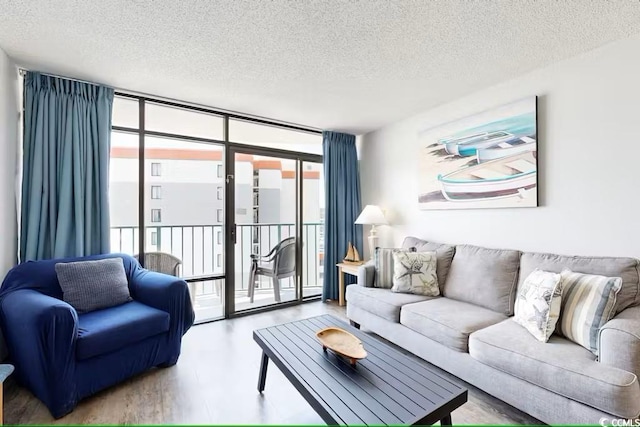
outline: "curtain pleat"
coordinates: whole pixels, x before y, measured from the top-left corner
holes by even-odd
[[[112,108],[114,92],[111,88],[28,72],[25,78],[24,93],[24,132],[20,254],[21,261],[46,259],[106,253],[110,251],[109,234],[108,178]]]
[[[357,154],[354,135],[324,131],[323,136],[323,154],[325,185],[325,210],[324,279],[322,299],[339,300],[337,263],[341,262],[347,250],[348,242],[352,242],[361,254],[363,253],[362,236],[362,226],[353,224],[360,213],[361,207],[360,185]],[[347,275],[345,282],[346,286],[355,281],[354,277]]]

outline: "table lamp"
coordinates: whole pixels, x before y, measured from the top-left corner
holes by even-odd
[[[378,225],[387,225],[388,223],[384,216],[383,211],[377,205],[366,205],[361,213],[356,220],[354,224],[371,225],[370,233],[368,237],[371,256],[373,259],[373,254],[378,244],[378,239],[376,227]]]

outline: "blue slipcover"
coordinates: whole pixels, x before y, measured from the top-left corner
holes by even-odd
[[[193,324],[194,314],[186,282],[178,278],[143,269],[133,257],[123,254],[107,254],[86,257],[24,262],[9,271],[0,289],[0,319],[10,356],[16,368],[16,378],[46,405],[54,417],[59,418],[72,411],[81,399],[155,366],[164,367],[174,365],[179,357],[182,337]],[[82,320],[70,305],[63,301],[54,266],[59,262],[103,259],[112,257],[122,257],[133,302],[82,315]],[[123,319],[130,319],[138,328],[128,327]]]
[[[135,301],[131,301],[118,306],[78,315],[78,335],[76,356],[77,360],[83,360],[113,351],[155,335],[169,331],[170,317],[168,313]]]

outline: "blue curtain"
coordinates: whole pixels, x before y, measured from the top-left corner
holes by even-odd
[[[347,250],[348,242],[352,242],[361,254],[363,253],[362,236],[362,226],[353,224],[361,210],[360,186],[357,155],[354,135],[324,131],[323,136],[323,154],[325,189],[325,227],[323,300],[329,299],[338,300],[338,278],[336,264],[342,261]],[[347,285],[356,281],[353,276],[347,275],[344,280]]]
[[[20,261],[87,255],[110,252],[109,233],[108,178],[112,108],[114,93],[113,89],[29,72],[26,76],[24,90],[24,109],[23,179],[22,186],[20,242]]]

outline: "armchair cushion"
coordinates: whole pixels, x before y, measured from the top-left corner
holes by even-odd
[[[91,311],[118,305],[131,301],[127,277],[125,273],[123,262],[121,258],[108,258],[100,260],[92,260],[63,263],[56,263],[55,269],[63,294],[63,300],[71,305],[80,313],[86,313]]]
[[[79,361],[99,355],[111,352],[149,337],[169,331],[170,317],[168,313],[134,301],[117,306],[78,315],[78,334],[76,356]]]

